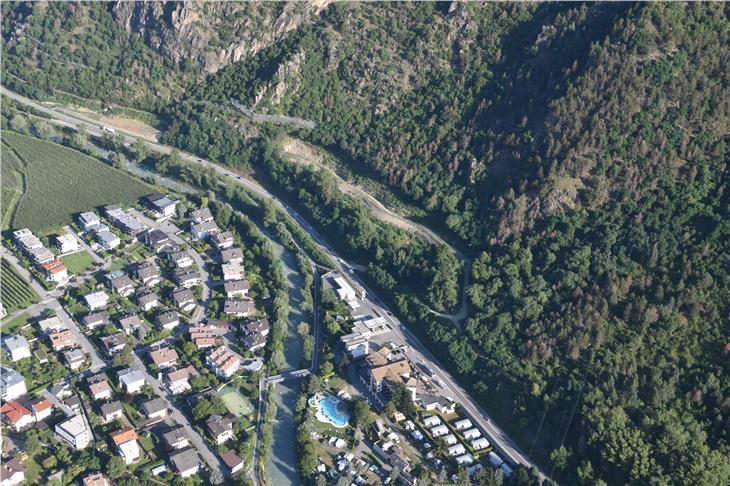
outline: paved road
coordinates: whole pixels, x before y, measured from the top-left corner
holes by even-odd
[[[139,349],[133,355],[133,368],[141,370],[144,373],[146,382],[150,384],[157,395],[166,401],[172,418],[179,424],[183,425],[192,443],[211,469],[219,471],[221,475],[226,476],[227,470],[223,463],[195,429],[184,414],[174,405],[168,392],[153,376],[149,374],[144,364],[138,355]]]
[[[99,355],[96,349],[87,338],[79,329],[76,323],[67,313],[60,303],[57,298],[65,289],[56,289],[49,292],[35,280],[27,269],[21,265],[18,259],[9,251],[3,247],[3,258],[7,259],[14,268],[27,280],[29,279],[30,284],[33,289],[40,297],[42,302],[24,310],[26,312],[32,312],[47,308],[53,309],[61,320],[72,332],[77,342],[82,348],[91,358],[91,365],[90,369],[93,371],[103,368],[106,364]]]
[[[191,247],[186,251],[193,259],[196,264],[201,275],[201,279],[203,283],[201,296],[202,306],[197,306],[190,320],[190,324],[195,324],[202,320],[210,303],[212,281],[208,267],[200,254]],[[168,221],[158,222],[151,219],[136,209],[130,209],[131,214],[148,227],[162,231],[167,234],[172,241],[179,245],[186,245],[189,243],[179,236],[180,228]]]
[[[380,299],[356,276],[351,274],[344,268],[336,254],[332,251],[330,246],[308,222],[292,208],[275,197],[260,185],[216,164],[184,152],[180,152],[181,158],[188,162],[206,167],[264,198],[268,199],[297,222],[332,260],[336,269],[346,277],[356,281],[361,287],[366,289],[375,307],[380,309],[389,321],[394,332],[411,347],[414,359],[431,362],[439,375],[445,381],[447,389],[453,396],[472,416],[474,422],[479,424],[488,434],[491,443],[513,464],[523,464],[528,467],[538,467],[523,451],[489,418],[487,414],[456,382],[440,363],[404,325],[390,315]],[[66,126],[77,127],[84,124],[89,134],[100,136],[103,134],[96,121],[84,118],[80,115],[68,115],[17,94],[2,86],[2,94],[50,115],[54,118],[53,122]],[[150,148],[165,154],[172,152],[172,147],[156,143],[146,142]],[[125,142],[130,144],[141,138],[124,133]],[[541,479],[547,479],[546,475],[540,470]]]

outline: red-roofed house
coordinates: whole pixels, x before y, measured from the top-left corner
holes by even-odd
[[[11,401],[3,404],[0,408],[0,413],[5,421],[8,422],[17,432],[35,422],[34,421],[33,414],[26,407],[15,401]]]
[[[31,408],[36,422],[40,421],[46,418],[52,414],[53,407],[50,401],[46,399],[41,399],[36,401],[31,404]]]

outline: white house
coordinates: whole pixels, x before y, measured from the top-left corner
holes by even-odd
[[[66,442],[72,447],[78,450],[83,449],[89,445],[91,439],[91,435],[82,416],[80,415],[76,415],[56,425],[55,428],[56,435],[61,439]]]
[[[109,230],[102,230],[95,233],[96,239],[100,246],[104,249],[108,251],[112,250],[118,247],[121,243],[121,239]]]
[[[466,440],[470,440],[478,438],[482,435],[480,430],[476,428],[472,428],[463,432],[463,435]]]
[[[455,435],[453,434],[449,434],[443,437],[444,442],[448,445],[453,445],[457,443],[458,441]]]
[[[195,240],[201,240],[211,235],[217,234],[220,230],[214,221],[205,222],[191,225],[191,232]]]
[[[173,465],[175,470],[181,477],[186,478],[196,474],[200,468],[200,461],[195,449],[191,448],[188,448],[170,455],[170,460]]]
[[[474,461],[474,457],[469,454],[465,454],[455,458],[456,463],[460,466],[466,466],[472,464]]]
[[[413,430],[410,435],[414,440],[419,441],[419,442],[423,440],[424,437],[422,433],[418,430]]]
[[[475,450],[480,450],[489,447],[490,443],[489,442],[486,438],[482,437],[476,439],[471,442],[471,447]]]
[[[101,222],[99,217],[96,213],[92,212],[84,212],[79,215],[78,219],[81,226],[83,227],[84,231],[88,231],[95,226],[99,225]]]
[[[139,370],[125,369],[117,373],[119,381],[126,391],[131,394],[139,392],[145,384],[144,373]]]
[[[0,367],[0,388],[2,400],[7,401],[14,400],[27,392],[24,376],[11,368],[4,367]]]
[[[221,268],[223,275],[224,282],[240,280],[244,279],[245,275],[245,271],[243,266],[240,262],[236,261],[232,261],[232,262],[221,265]]]
[[[46,399],[38,399],[31,403],[30,407],[33,413],[35,421],[38,422],[43,420],[51,415],[53,407],[50,401]]]
[[[167,404],[162,398],[155,398],[143,403],[141,406],[143,412],[148,419],[159,418],[164,417],[168,415],[168,411]]]
[[[31,357],[30,349],[26,340],[23,336],[8,336],[3,341],[3,346],[13,362],[17,361],[21,359]]]
[[[134,429],[127,427],[121,430],[110,434],[120,455],[124,460],[126,464],[131,464],[139,459],[140,455],[137,440],[137,435]]]
[[[502,458],[497,454],[493,451],[490,451],[488,455],[488,459],[493,468],[496,468],[500,466],[503,462]]]
[[[464,445],[459,443],[448,447],[447,450],[448,455],[451,457],[463,454],[466,452]]]
[[[438,416],[434,415],[424,417],[423,422],[425,427],[433,427],[441,424],[441,420]]]
[[[449,431],[448,427],[445,425],[441,424],[441,425],[436,426],[431,429],[431,435],[434,437],[438,437],[445,436]]]
[[[89,309],[93,311],[99,309],[106,307],[108,305],[109,299],[108,295],[102,290],[98,290],[100,291],[93,292],[84,296],[86,302]]]
[[[56,244],[60,254],[64,254],[77,251],[79,248],[79,244],[77,239],[73,235],[66,233],[67,234],[56,235]]]
[[[25,467],[15,458],[3,461],[0,467],[0,476],[2,479],[1,486],[14,486],[25,481]]]
[[[241,365],[241,359],[226,347],[222,346],[214,350],[206,356],[206,363],[214,371],[217,376],[224,378],[229,378],[239,370]]]
[[[454,427],[458,430],[466,430],[472,427],[472,422],[468,419],[461,419],[463,420],[459,420],[454,423]]]

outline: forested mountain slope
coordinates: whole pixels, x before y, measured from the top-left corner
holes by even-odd
[[[491,412],[515,423],[509,429],[564,484],[727,484],[730,480],[730,281],[730,223],[728,219],[728,131],[730,123],[730,26],[726,4],[475,4],[335,4],[301,19],[296,28],[211,75],[195,63],[166,56],[167,49],[143,43],[148,33],[129,35],[114,8],[53,6],[43,9],[3,4],[3,74],[19,76],[39,96],[54,88],[102,98],[93,86],[98,80],[120,100],[137,106],[143,100],[163,118],[165,141],[225,163],[256,172],[301,202],[319,224],[347,224],[353,229],[347,246],[375,261],[370,278],[389,291],[416,275],[423,278],[412,292],[431,306],[454,306],[454,272],[423,270],[444,255],[419,248],[414,255],[402,234],[380,237],[363,212],[337,196],[332,181],[289,166],[275,154],[277,137],[285,128],[255,125],[236,116],[228,101],[232,97],[260,112],[283,113],[315,121],[317,128],[296,135],[332,150],[354,169],[389,184],[397,195],[427,210],[429,222],[474,256],[465,336],[426,315],[416,304],[402,307],[437,345],[446,344],[451,363]],[[70,36],[65,21],[78,39],[78,25],[104,26],[95,31],[110,49],[102,76],[79,67],[93,55],[86,46],[60,47]],[[74,60],[69,65],[48,61],[21,32],[33,32],[57,58]],[[235,20],[219,21],[210,24],[248,39]],[[258,18],[277,19],[270,6],[252,6]],[[52,74],[32,82],[28,74],[41,67]],[[144,70],[145,58],[160,69]]]

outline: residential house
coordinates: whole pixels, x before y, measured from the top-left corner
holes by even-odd
[[[95,233],[95,236],[98,243],[104,250],[110,251],[120,246],[121,242],[120,238],[109,230],[102,230]]]
[[[246,297],[250,288],[250,283],[245,279],[242,280],[230,281],[224,283],[224,291],[227,298],[241,298]]]
[[[117,353],[122,351],[127,344],[125,334],[121,332],[109,336],[101,338],[102,344],[107,354],[107,355],[111,357]]]
[[[131,314],[126,316],[125,316],[118,319],[118,322],[123,331],[128,335],[132,335],[137,329],[141,329],[143,326],[143,322],[141,318],[136,314]]]
[[[434,427],[430,429],[430,432],[433,437],[439,437],[444,436],[448,434],[449,430],[447,426],[443,424]]]
[[[234,474],[243,468],[243,460],[236,454],[234,450],[229,450],[220,456],[221,458],[228,468],[230,472],[230,474]]]
[[[96,473],[83,478],[83,486],[111,486],[111,485],[105,476],[101,473]]]
[[[447,435],[442,437],[442,440],[448,445],[453,445],[457,443],[458,443],[458,439],[456,437],[453,433],[451,433]]]
[[[468,419],[463,419],[457,421],[453,424],[457,431],[458,430],[464,430],[468,429],[472,427],[472,422]]]
[[[196,299],[194,293],[190,289],[184,288],[180,288],[173,290],[172,295],[173,300],[175,304],[178,308],[184,312],[190,311],[195,308],[196,304]]]
[[[423,395],[420,399],[422,407],[427,411],[438,410],[441,414],[446,415],[454,413],[456,403],[442,396],[428,395]]]
[[[178,355],[175,348],[164,347],[153,351],[152,350],[149,354],[152,361],[158,369],[162,369],[171,367],[177,365]]]
[[[483,437],[479,437],[471,442],[471,447],[475,450],[480,450],[489,447],[490,443],[487,439]]]
[[[262,318],[250,321],[243,325],[243,330],[245,334],[255,334],[257,333],[266,336],[269,334],[271,328],[269,322],[267,318]]]
[[[27,228],[23,228],[13,232],[13,238],[17,245],[19,245],[23,250],[27,251],[29,250],[43,247],[43,245],[39,238],[33,234],[31,230]]]
[[[82,323],[89,329],[94,329],[105,326],[110,323],[108,313],[103,311],[101,312],[96,312],[87,314],[82,320]]]
[[[229,416],[212,415],[206,422],[206,427],[214,442],[219,445],[225,443],[226,441],[234,438],[233,427],[234,420]]]
[[[58,400],[63,400],[68,397],[70,397],[73,393],[69,382],[65,379],[57,383],[52,386],[49,391],[51,395],[55,396]]]
[[[193,270],[187,270],[177,269],[173,275],[173,280],[177,285],[181,287],[190,288],[201,284],[202,280],[199,273]]]
[[[458,466],[467,466],[473,464],[474,460],[473,456],[469,454],[463,454],[463,455],[456,457],[455,460]]]
[[[172,427],[162,434],[162,438],[167,450],[178,450],[183,449],[189,446],[189,439],[184,426],[180,425]]]
[[[108,281],[110,288],[117,294],[123,297],[126,297],[134,293],[135,284],[128,276],[123,274]]]
[[[229,248],[234,245],[234,239],[233,234],[229,231],[225,231],[212,235],[210,238],[211,243],[219,250]]]
[[[197,210],[191,210],[189,215],[191,220],[192,220],[193,224],[198,224],[206,222],[213,221],[213,216],[209,208],[205,207],[206,208],[195,209]]]
[[[438,425],[442,424],[441,418],[436,415],[432,415],[424,417],[423,422],[424,426],[428,428]]]
[[[52,316],[38,321],[38,325],[41,332],[46,335],[51,334],[67,329],[67,326],[61,320],[58,316]]]
[[[206,357],[206,363],[214,371],[217,376],[224,378],[229,378],[239,370],[242,362],[241,358],[225,346],[222,346],[210,352]]]
[[[144,373],[140,370],[134,370],[129,368],[120,371],[117,373],[120,385],[125,389],[127,393],[133,394],[139,392],[146,383]]]
[[[169,246],[173,243],[168,235],[164,232],[160,230],[156,229],[152,229],[145,233],[144,238],[145,243],[157,253],[159,253],[164,249]]]
[[[30,408],[33,413],[34,421],[39,422],[43,420],[51,415],[53,410],[53,406],[49,400],[44,398],[40,398],[42,399],[37,399],[30,403]]]
[[[108,305],[109,301],[109,297],[103,290],[99,290],[88,294],[84,296],[84,300],[91,311],[104,308]]]
[[[153,262],[147,262],[137,266],[135,271],[138,279],[140,280],[143,285],[150,287],[154,286],[158,284],[162,281],[161,273],[159,267]]]
[[[194,240],[202,240],[209,236],[220,232],[219,228],[214,221],[210,221],[191,225],[191,232]]]
[[[452,457],[463,454],[467,451],[466,450],[463,444],[457,444],[450,446],[447,448],[447,452],[448,456]]]
[[[78,344],[74,335],[69,329],[65,329],[58,332],[51,334],[49,337],[52,349],[57,352],[66,348],[71,347],[78,345]]]
[[[138,438],[136,431],[130,427],[125,427],[124,429],[111,433],[110,435],[116,447],[118,452],[125,462],[125,464],[131,464],[139,459],[140,455],[139,447],[136,439]]]
[[[60,254],[64,254],[74,252],[79,249],[79,244],[77,239],[71,234],[66,233],[64,234],[58,235],[55,237],[58,250]]]
[[[191,390],[192,388],[189,382],[189,378],[198,374],[194,367],[190,366],[178,369],[177,369],[168,373],[165,377],[165,382],[171,394],[175,395],[186,392]]]
[[[59,423],[55,427],[55,432],[58,437],[77,450],[83,449],[88,446],[91,440],[91,432],[87,427],[86,423],[82,415],[76,415],[64,421]]]
[[[137,295],[137,303],[143,311],[147,312],[159,306],[159,297],[156,293],[152,292],[145,292]]]
[[[105,423],[108,423],[119,418],[123,417],[124,413],[123,405],[118,401],[114,401],[101,405],[100,410],[100,416]]]
[[[83,350],[79,348],[68,350],[63,353],[64,358],[68,366],[72,371],[76,371],[84,365],[86,361],[86,355]]]
[[[175,470],[181,477],[186,478],[196,474],[200,468],[200,461],[196,452],[195,449],[189,448],[172,454],[170,456],[170,460]]]
[[[217,320],[208,319],[205,325],[200,325],[189,328],[190,338],[195,344],[198,349],[201,349],[215,345],[219,342],[219,337],[234,330],[233,326],[230,322]]]
[[[0,366],[0,392],[2,400],[6,401],[13,400],[25,394],[27,390],[23,375],[13,369],[2,366]]]
[[[168,415],[168,411],[167,404],[163,399],[158,397],[148,401],[144,402],[141,406],[142,411],[148,419],[160,418],[164,417]]]
[[[369,340],[364,337],[359,333],[351,333],[346,335],[341,336],[340,340],[346,352],[354,359],[367,355],[370,351],[369,344]]]
[[[104,208],[107,218],[118,228],[128,235],[135,236],[142,232],[146,227],[135,217],[130,212],[126,212],[116,205],[109,205]]]
[[[236,261],[228,263],[221,264],[221,269],[223,277],[224,282],[237,280],[241,280],[245,277],[245,273],[244,268],[242,264]]]
[[[55,259],[51,261],[40,265],[43,270],[46,278],[47,279],[58,284],[64,282],[68,280],[68,272],[65,266],[61,260]]]
[[[220,251],[220,262],[224,264],[231,263],[243,263],[243,251],[239,248],[235,247],[231,247]]]
[[[182,269],[187,268],[192,266],[194,262],[192,257],[188,253],[184,251],[177,251],[173,252],[167,253],[167,259],[171,262],[177,267]]]
[[[15,400],[3,403],[0,407],[0,414],[2,415],[2,419],[12,427],[16,432],[26,428],[35,422],[35,420],[32,412]]]
[[[241,318],[241,317],[246,318],[255,314],[256,310],[253,300],[248,300],[226,299],[224,303],[224,308],[223,310],[226,315],[230,315]]]
[[[176,207],[176,203],[166,196],[160,193],[156,193],[146,196],[144,199],[150,211],[156,218],[161,219],[169,218],[175,214]]]
[[[18,361],[18,360],[31,357],[30,349],[27,340],[22,336],[8,336],[3,339],[3,346],[13,362]]]
[[[242,344],[244,348],[252,352],[255,352],[265,347],[267,340],[266,336],[258,333],[254,333],[246,336],[243,339]]]
[[[97,214],[93,212],[84,212],[79,215],[78,218],[79,223],[84,230],[84,231],[88,231],[97,225],[101,224],[101,220]]]
[[[26,468],[15,458],[3,461],[0,465],[0,486],[14,486],[25,481],[25,474]]]
[[[82,408],[81,400],[78,395],[75,394],[64,400],[64,404],[68,407],[75,413],[81,413]]]
[[[91,396],[93,400],[109,399],[112,395],[112,390],[107,378],[105,374],[100,374],[87,379],[87,383],[89,387],[89,391]]]
[[[169,311],[160,314],[156,316],[157,323],[161,329],[168,329],[172,330],[180,324],[180,318],[179,314],[175,311]]]
[[[467,430],[462,433],[464,438],[464,439],[469,440],[477,439],[478,438],[482,435],[480,430],[476,428],[472,428]]]
[[[56,258],[49,250],[44,247],[39,248],[35,248],[27,252],[30,257],[36,265],[42,265],[48,263],[52,261]]]

